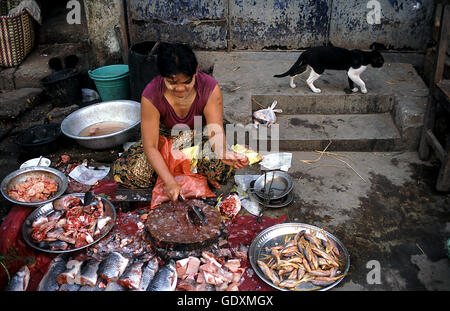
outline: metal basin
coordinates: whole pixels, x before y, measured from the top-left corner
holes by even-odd
[[[11,173],[5,177],[1,184],[1,191],[4,197],[13,203],[28,206],[39,206],[50,202],[56,199],[62,195],[66,191],[68,184],[68,180],[66,176],[61,172],[53,168],[40,166],[33,166],[17,170]],[[50,197],[46,200],[35,202],[24,202],[16,200],[12,198],[8,195],[9,190],[17,184],[25,182],[29,177],[34,176],[38,177],[44,175],[55,180],[58,184],[58,190]]]
[[[254,183],[254,191],[261,199],[265,199],[268,197],[269,200],[276,200],[282,198],[288,194],[292,190],[293,186],[292,178],[286,172],[282,171],[271,171],[266,174],[261,175]]]
[[[140,103],[135,101],[127,100],[117,100],[113,101],[103,102],[87,106],[75,111],[65,118],[61,124],[61,132],[65,135],[76,140],[82,146],[92,149],[105,149],[118,146],[128,141],[132,135],[132,130],[140,124]],[[98,136],[79,136],[80,132],[84,129],[94,124],[108,121],[123,122],[129,124],[128,128],[110,134]]]
[[[74,252],[83,249],[92,245],[96,243],[106,236],[115,224],[117,214],[114,205],[108,200],[102,197],[101,198],[104,208],[104,217],[107,216],[111,217],[111,221],[102,229],[100,233],[93,242],[77,248],[71,248],[64,250],[51,250],[51,249],[39,246],[39,244],[34,242],[31,236],[32,227],[32,223],[38,218],[43,215],[48,216],[54,212],[53,205],[53,201],[38,208],[29,214],[25,220],[22,226],[22,234],[24,239],[27,244],[37,250],[49,253],[65,253]],[[83,202],[85,193],[73,193],[60,197],[72,196],[77,197]]]

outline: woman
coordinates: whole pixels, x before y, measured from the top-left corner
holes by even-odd
[[[196,57],[192,50],[185,44],[176,44],[160,43],[157,58],[157,64],[160,75],[154,78],[146,87],[143,92],[141,102],[141,130],[143,150],[149,163],[164,183],[167,196],[173,201],[177,200],[179,195],[182,195],[180,186],[170,172],[158,149],[160,130],[160,123],[169,129],[178,124],[184,124],[193,129],[195,116],[201,116],[208,129],[208,137],[215,155],[224,164],[239,169],[249,164],[248,158],[244,155],[238,154],[227,150],[223,126],[223,108],[222,93],[217,81],[212,77],[198,70],[198,65]]]

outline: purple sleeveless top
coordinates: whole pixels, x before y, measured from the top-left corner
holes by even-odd
[[[202,116],[203,126],[206,125],[206,121],[203,115],[203,110],[213,90],[218,82],[208,74],[198,71],[194,87],[196,89],[197,93],[188,113],[184,118],[179,117],[175,112],[172,106],[168,102],[164,96],[165,86],[163,77],[159,75],[153,78],[150,83],[148,83],[143,92],[142,96],[148,99],[158,110],[160,114],[160,120],[166,127],[171,128],[178,124],[185,124],[192,129],[194,128],[194,116]]]

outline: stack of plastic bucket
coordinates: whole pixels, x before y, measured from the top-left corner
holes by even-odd
[[[106,101],[122,99],[130,99],[129,69],[129,65],[109,65],[111,66],[106,66],[93,70],[89,70],[88,73],[90,77],[94,82],[98,91],[102,101]]]

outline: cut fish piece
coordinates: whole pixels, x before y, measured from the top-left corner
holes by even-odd
[[[66,265],[66,270],[62,273],[57,276],[56,280],[60,285],[65,284],[75,284],[75,279],[77,275],[80,271],[83,261],[73,260],[69,260]]]
[[[5,289],[5,291],[26,291],[30,278],[30,272],[27,266],[25,264],[24,266],[20,268],[12,278],[9,283]]]
[[[134,262],[134,263],[130,265],[117,282],[118,284],[127,289],[132,289],[137,290],[139,287],[141,281],[142,275],[142,268],[144,263],[140,262]]]
[[[55,291],[59,288],[59,284],[56,281],[57,276],[62,273],[66,270],[66,257],[64,254],[58,256],[54,258],[50,264],[46,274],[44,275],[39,284],[37,290],[40,291]]]
[[[167,264],[161,267],[158,271],[146,291],[174,291],[176,287],[177,281],[177,274],[175,265],[176,264],[172,261]]]
[[[109,282],[105,289],[105,291],[123,291],[127,290],[115,281],[111,281],[113,282]]]
[[[147,262],[147,264],[143,267],[142,272],[142,276],[141,281],[139,287],[136,291],[146,291],[146,290],[153,279],[159,268],[159,263],[157,258],[156,256]]]
[[[79,284],[83,286],[95,286],[96,283],[98,278],[97,273],[100,263],[100,262],[95,259],[91,259],[82,267],[79,279]]]
[[[111,252],[108,256],[100,265],[98,275],[109,283],[110,282],[114,282],[118,280],[125,270],[128,264],[129,260],[117,252]]]

